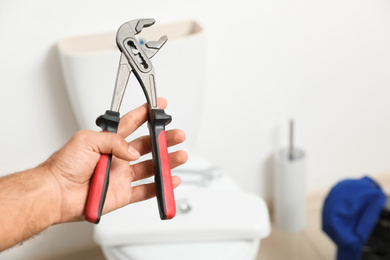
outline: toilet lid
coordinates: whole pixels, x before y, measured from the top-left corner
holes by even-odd
[[[178,210],[177,215],[171,220],[160,220],[156,199],[151,199],[143,202],[132,204],[103,216],[100,223],[95,226],[94,238],[97,243],[104,246],[120,245],[142,243],[179,242],[192,241],[246,239],[256,239],[266,237],[270,232],[270,225],[267,207],[263,199],[255,195],[239,191],[220,191],[209,190],[205,191],[183,191],[175,193],[176,202]]]

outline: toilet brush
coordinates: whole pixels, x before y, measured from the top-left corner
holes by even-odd
[[[293,120],[290,120],[289,129],[289,159],[290,161],[294,160],[294,152],[293,154],[294,146],[294,124]]]
[[[305,210],[306,200],[305,196],[306,176],[306,167],[305,158],[306,156],[303,150],[296,148],[294,144],[294,122],[290,119],[289,128],[289,145],[287,149],[280,149],[274,154],[273,197],[273,206],[274,222],[275,226],[284,231],[289,232],[298,232],[304,229],[305,223]]]

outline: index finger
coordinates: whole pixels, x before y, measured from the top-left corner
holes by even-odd
[[[149,108],[147,103],[146,103],[141,106],[127,113],[123,116],[121,118],[119,124],[117,133],[124,138],[125,138],[135,131],[137,129],[148,120],[148,112]],[[159,109],[164,109],[167,107],[167,103],[166,99],[162,98],[158,98],[158,103]]]

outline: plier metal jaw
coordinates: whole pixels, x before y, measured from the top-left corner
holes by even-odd
[[[124,23],[118,30],[116,39],[117,45],[121,53],[113,97],[110,110],[107,110],[105,114],[97,118],[96,124],[101,127],[103,131],[116,133],[119,122],[119,110],[131,72],[134,73],[144,92],[149,108],[148,124],[152,151],[157,200],[161,219],[170,219],[174,217],[176,213],[176,209],[173,190],[166,139],[165,126],[171,122],[171,116],[167,115],[164,110],[158,108],[158,100],[156,91],[154,69],[150,59],[157,53],[167,40],[167,36],[163,36],[157,41],[152,41],[148,42],[143,45],[139,44],[136,35],[140,33],[143,28],[151,26],[155,23],[155,19],[138,19]],[[85,212],[85,217],[89,222],[98,223],[100,219],[108,186],[109,174],[112,155],[102,154],[92,177]]]

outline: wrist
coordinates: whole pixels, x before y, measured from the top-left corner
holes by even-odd
[[[46,216],[42,216],[47,220],[45,221],[50,225],[48,226],[61,223],[61,209],[62,199],[61,188],[56,177],[52,172],[50,166],[50,162],[46,161],[32,170],[37,172],[35,175],[40,186],[40,191],[42,194],[42,198],[46,214]]]
[[[59,193],[54,180],[50,175],[45,164],[38,166],[38,167],[21,172],[5,176],[0,179],[0,195],[1,199],[0,204],[0,234],[9,234],[6,236],[0,236],[0,251],[17,244],[30,237],[41,232],[52,225],[58,223],[59,217],[59,212],[60,204],[58,203]]]

